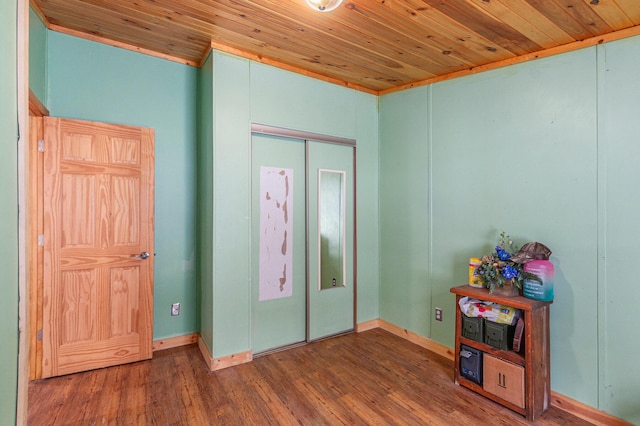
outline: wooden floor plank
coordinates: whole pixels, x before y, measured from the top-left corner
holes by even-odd
[[[90,425],[94,424],[175,425],[418,425],[486,424],[499,425],[529,425],[523,417],[453,383],[453,365],[452,361],[380,329],[374,329],[362,333],[346,335],[255,358],[253,362],[213,372],[209,372],[196,344],[156,352],[152,360],[32,382],[29,387],[28,425]],[[589,425],[584,420],[552,407],[537,421],[536,425]]]

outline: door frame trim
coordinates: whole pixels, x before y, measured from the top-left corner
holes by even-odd
[[[356,147],[356,139],[340,137],[290,129],[256,123],[251,123],[251,132],[254,133],[265,134],[269,135],[303,140],[346,145]]]
[[[42,378],[42,349],[38,331],[42,329],[42,300],[43,258],[44,248],[35,243],[37,236],[44,233],[42,225],[43,215],[42,205],[43,201],[43,172],[44,166],[42,153],[38,149],[38,140],[43,138],[43,118],[50,115],[49,111],[35,94],[29,89],[29,143],[28,147],[29,157],[26,161],[29,171],[28,186],[26,190],[26,200],[29,209],[28,230],[29,237],[26,242],[29,257],[26,261],[28,265],[29,275],[28,302],[29,308],[27,324],[29,346],[28,361],[29,367],[27,373],[29,381]]]
[[[305,258],[307,272],[307,276],[305,288],[306,294],[306,335],[305,342],[310,342],[356,331],[357,320],[358,284],[357,259],[357,152],[355,139],[335,136],[274,126],[251,122],[250,127],[250,134],[261,134],[292,139],[296,139],[304,141],[305,145],[305,169],[308,164],[308,143],[311,141],[315,142],[335,144],[352,147],[353,149],[353,192],[352,196],[353,202],[353,316],[353,328],[330,336],[325,336],[319,339],[309,339],[309,325],[310,321],[309,314],[309,261],[308,244],[305,244]],[[308,236],[309,230],[308,215],[305,212],[305,240]],[[308,188],[308,173],[305,171],[305,187]],[[306,209],[308,210],[308,198],[305,202]],[[308,197],[308,189],[305,190],[305,197]]]
[[[16,84],[17,88],[16,99],[17,120],[19,133],[17,151],[17,192],[18,196],[17,205],[19,211],[17,227],[18,237],[18,263],[17,267],[18,277],[18,338],[16,398],[16,409],[15,416],[16,424],[26,424],[28,408],[28,389],[30,369],[30,343],[31,339],[30,326],[30,273],[31,251],[33,242],[30,233],[32,214],[30,210],[30,153],[29,149],[30,135],[29,94],[29,0],[18,0],[16,6]]]

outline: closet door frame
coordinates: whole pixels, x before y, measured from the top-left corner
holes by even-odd
[[[307,152],[309,143],[324,143],[341,145],[353,148],[352,184],[353,186],[352,196],[353,210],[352,229],[348,230],[353,243],[351,256],[353,265],[353,271],[352,282],[348,283],[353,293],[353,324],[351,329],[338,331],[332,334],[314,337],[310,336],[310,332],[309,328],[310,320],[309,316],[310,308],[309,292],[313,289],[317,289],[317,278],[307,276],[306,290],[307,292],[306,298],[307,302],[305,308],[307,313],[306,338],[307,342],[354,331],[357,323],[357,206],[356,199],[357,189],[356,176],[357,172],[356,141],[355,139],[340,137],[267,125],[256,123],[251,123],[251,134],[261,134],[293,139],[304,140],[307,145]],[[309,258],[309,249],[307,244],[306,250],[307,274],[309,270],[309,262],[317,260]],[[308,241],[309,227],[308,218],[310,214],[306,214],[307,221],[306,228]],[[306,171],[307,176],[315,171]],[[307,168],[309,163],[307,158],[306,165]],[[307,183],[307,193],[308,191],[308,181]]]

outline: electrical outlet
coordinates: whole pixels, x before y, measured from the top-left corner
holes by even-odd
[[[180,315],[180,303],[173,303],[171,306],[171,316],[176,316]]]
[[[443,320],[443,312],[441,308],[437,307],[435,309],[435,320],[438,321],[442,322]]]

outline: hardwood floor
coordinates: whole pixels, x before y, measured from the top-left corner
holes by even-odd
[[[196,345],[192,345],[156,352],[152,360],[33,382],[29,386],[28,425],[92,425],[97,424],[132,425],[340,425],[524,425],[531,424],[521,416],[453,383],[453,362],[383,330],[375,329],[360,333],[346,335],[259,357],[250,363],[209,373]],[[536,423],[540,425],[586,425],[591,424],[552,406]]]

